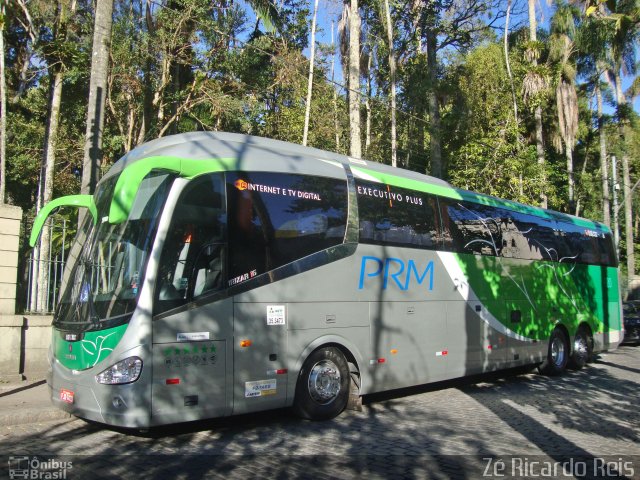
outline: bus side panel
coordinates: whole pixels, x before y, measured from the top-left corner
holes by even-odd
[[[233,374],[230,341],[232,337],[232,298],[184,311],[153,321],[153,374],[151,411],[153,424],[158,425],[167,423],[187,421],[230,415],[231,409],[230,382]]]
[[[504,310],[503,302],[483,302],[476,300],[447,302],[447,332],[448,366],[447,373],[449,377],[457,377],[496,370],[505,367],[508,341],[506,335],[502,334],[491,327],[488,320],[489,312],[495,312],[502,317]]]
[[[447,379],[447,348],[445,334],[447,327],[446,302],[433,301],[429,302],[409,302],[370,302],[371,338],[373,358],[378,366],[374,369],[371,386],[373,391],[380,391]]]
[[[235,302],[234,307],[234,325],[233,348],[234,357],[233,388],[233,413],[237,414],[284,407],[287,396],[287,364],[286,360],[287,346],[286,326],[288,319],[288,304],[280,302],[265,303]]]

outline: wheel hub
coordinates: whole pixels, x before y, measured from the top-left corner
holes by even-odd
[[[558,367],[560,367],[564,364],[565,358],[565,347],[564,343],[561,339],[556,337],[553,340],[551,348],[551,354],[553,363]]]
[[[336,399],[341,389],[341,376],[338,367],[332,361],[325,359],[315,364],[310,371],[308,385],[309,392],[312,398],[317,402],[322,404],[326,404],[330,403]]]

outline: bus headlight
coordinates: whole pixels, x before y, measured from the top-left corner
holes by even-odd
[[[142,368],[142,360],[137,357],[130,357],[119,362],[95,376],[98,383],[111,385],[118,384],[125,384],[134,382],[139,378]]]

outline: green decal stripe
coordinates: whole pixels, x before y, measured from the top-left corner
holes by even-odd
[[[528,205],[451,187],[433,184],[380,172],[351,165],[352,170],[374,178],[383,183],[389,185],[427,193],[442,197],[458,200],[468,201],[484,205],[503,208],[525,214],[553,220],[558,220],[574,224],[578,226],[606,232],[611,232],[605,225],[590,220],[563,214]]]
[[[206,159],[187,159],[178,157],[152,156],[135,162],[124,169],[116,184],[109,214],[109,223],[118,224],[124,222],[128,217],[141,182],[153,170],[173,172],[184,178],[193,178],[199,175],[207,173],[234,170],[238,168],[238,160],[234,158]]]
[[[128,324],[124,324],[113,328],[97,331],[93,331],[85,333],[83,339],[79,341],[69,342],[64,339],[60,331],[54,330],[52,339],[55,358],[65,367],[72,370],[85,370],[94,366],[101,361],[107,358],[122,338],[127,328]]]
[[[536,340],[545,340],[558,322],[564,324],[573,335],[580,323],[587,322],[594,333],[620,331],[622,321],[619,313],[618,278],[616,268],[600,266],[539,261],[533,262],[485,256],[455,254],[456,259],[475,295],[498,321],[519,335]],[[520,322],[512,322],[511,314],[515,309],[521,312]]]
[[[29,241],[31,248],[35,245],[46,220],[51,213],[58,207],[69,206],[77,208],[88,208],[93,218],[94,224],[97,222],[97,211],[92,195],[71,195],[57,198],[53,200],[42,207],[35,218]]]

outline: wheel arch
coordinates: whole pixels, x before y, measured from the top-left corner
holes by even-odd
[[[573,354],[575,345],[574,339],[577,334],[581,329],[585,330],[591,342],[591,347],[593,350],[594,344],[594,330],[588,321],[583,321],[578,324],[573,336],[569,336],[570,348],[570,353]]]
[[[366,383],[366,372],[363,367],[364,363],[364,358],[356,345],[347,339],[341,336],[333,334],[324,335],[315,339],[306,346],[296,360],[293,371],[293,375],[289,375],[289,383],[287,389],[287,404],[289,405],[293,403],[295,396],[296,386],[300,371],[306,359],[315,351],[324,347],[334,347],[339,349],[345,357],[348,363],[353,363],[358,370],[360,377],[360,391],[362,392]]]

